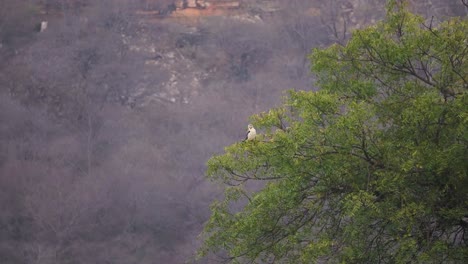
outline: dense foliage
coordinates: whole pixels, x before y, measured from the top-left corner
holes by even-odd
[[[442,22],[427,21],[406,11],[399,2],[390,2],[385,20],[365,29],[356,31],[345,46],[335,45],[323,50],[315,49],[310,57],[320,91],[290,91],[282,106],[252,117],[252,121],[263,134],[255,142],[240,142],[227,147],[224,154],[212,157],[208,163],[208,177],[225,185],[225,199],[213,203],[211,216],[203,235],[205,242],[199,253],[203,255],[214,253],[234,263],[311,263],[323,261],[330,263],[462,263],[468,260],[468,129],[468,62],[467,19],[455,18]],[[251,191],[249,182],[263,181],[262,188]]]

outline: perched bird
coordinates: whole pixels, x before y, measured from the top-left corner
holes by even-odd
[[[256,135],[256,131],[252,124],[249,124],[248,127],[248,129],[245,140],[244,141],[248,140],[252,140],[255,139]]]

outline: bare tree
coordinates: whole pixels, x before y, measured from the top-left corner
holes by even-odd
[[[278,31],[278,38],[275,43],[282,54],[287,54],[284,63],[284,69],[292,79],[303,79],[308,71],[307,62],[308,64],[307,55],[313,47],[324,41],[327,36],[319,19],[319,15],[315,13],[319,10],[318,4],[314,1],[302,0],[294,0],[292,1],[280,1],[280,10],[273,15],[272,22]]]
[[[5,0],[0,2],[0,46],[2,49],[9,48],[18,48],[20,44],[28,40],[38,31],[40,22],[38,16],[38,12],[36,12],[31,8],[33,1],[31,4],[25,1]],[[0,55],[2,50],[0,48]]]
[[[205,25],[208,30],[212,32],[211,36],[211,40],[214,45],[224,53],[225,62],[229,65],[229,70],[226,74],[233,80],[242,82],[249,80],[254,73],[255,69],[264,65],[268,61],[272,51],[272,31],[265,27],[260,27],[252,23],[239,22],[235,23],[224,19],[220,19],[217,21],[208,21]]]

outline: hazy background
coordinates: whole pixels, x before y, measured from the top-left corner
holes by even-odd
[[[0,0],[0,264],[76,264],[182,263],[190,259],[200,242],[197,237],[209,215],[209,202],[221,195],[220,188],[204,179],[205,162],[210,156],[223,152],[223,147],[243,139],[249,116],[278,105],[285,89],[313,90],[313,78],[309,73],[307,55],[313,47],[323,47],[335,42],[344,43],[353,29],[365,26],[383,18],[385,0],[303,0],[199,1],[199,5],[211,4],[210,8],[188,8],[174,12],[175,0],[148,0]],[[436,24],[445,16],[467,16],[467,10],[459,0],[424,1],[414,0],[409,2],[412,9],[430,19],[432,15],[437,15]],[[48,28],[43,32],[38,32],[40,21],[48,21]]]

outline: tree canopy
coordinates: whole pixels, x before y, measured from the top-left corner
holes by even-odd
[[[468,80],[468,21],[463,18],[453,18],[437,23],[409,13],[399,1],[389,1],[386,19],[370,27],[355,31],[346,45],[334,45],[325,49],[315,49],[309,57],[312,70],[316,75],[319,91],[289,91],[282,106],[252,117],[252,121],[261,135],[254,141],[236,143],[226,148],[224,154],[212,157],[208,162],[207,177],[225,186],[225,198],[212,203],[212,214],[202,235],[205,244],[199,250],[200,256],[215,254],[232,263],[312,263],[316,262],[339,263],[461,263],[468,260],[468,102],[467,98]],[[249,182],[263,182],[262,188],[249,188]]]

